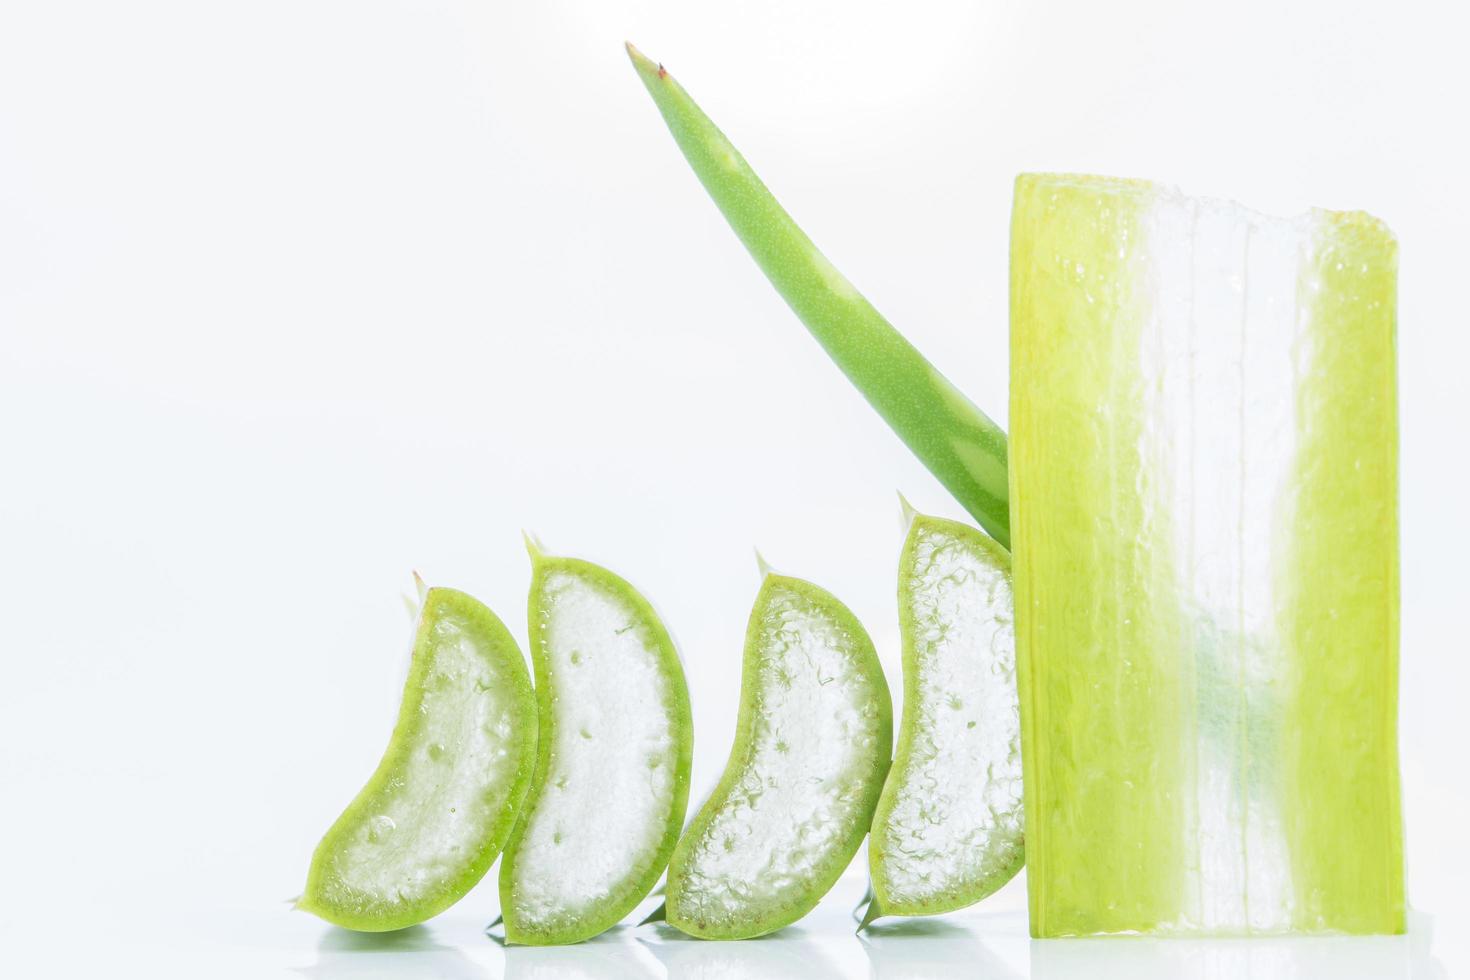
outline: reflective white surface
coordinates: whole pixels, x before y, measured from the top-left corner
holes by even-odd
[[[460,906],[426,925],[388,934],[358,934],[332,927],[283,905],[254,909],[184,908],[162,917],[156,929],[121,929],[106,921],[49,920],[38,932],[7,938],[6,965],[19,968],[12,975],[270,978],[324,980],[402,980],[421,977],[449,980],[735,980],[954,980],[960,978],[1067,980],[1306,980],[1438,980],[1452,976],[1432,916],[1413,913],[1408,936],[1194,940],[1131,938],[1033,941],[1026,934],[1023,887],[1009,886],[982,906],[941,918],[884,920],[857,937],[850,913],[863,884],[850,876],[802,923],[761,939],[738,942],[708,942],[689,939],[666,925],[623,926],[581,945],[543,948],[507,947],[484,930],[487,919]],[[471,904],[491,897],[479,889],[465,901]]]

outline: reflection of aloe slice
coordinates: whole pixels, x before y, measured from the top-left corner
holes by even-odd
[[[910,449],[993,537],[1009,544],[1005,434],[946,379],[840,274],[790,217],[735,148],[670,75],[629,45],[629,56],[691,167],[768,279],[836,363]]]
[[[782,928],[809,912],[842,874],[866,834],[891,756],[891,706],[887,686],[871,641],[853,614],[830,594],[806,581],[767,573],[752,611],[747,632],[736,740],[720,783],[686,830],[670,862],[664,915],[668,924],[698,938],[748,939]]]
[[[536,740],[535,703],[522,655],[509,631],[489,609],[467,594],[444,588],[422,589],[422,596],[410,668],[397,723],[387,750],[371,780],[326,834],[313,856],[307,887],[297,906],[339,926],[366,931],[398,930],[422,922],[449,907],[480,880],[504,845],[531,780]]]
[[[1118,932],[1389,932],[1402,930],[1404,909],[1394,712],[1397,668],[1397,584],[1394,316],[1395,245],[1386,228],[1367,215],[1317,212],[1275,220],[1226,203],[1190,199],[1146,182],[1059,175],[1025,175],[1017,180],[1012,232],[1012,482],[1018,663],[1022,708],[1031,927],[1040,936]]]
[[[882,915],[930,915],[959,909],[981,900],[1011,879],[1024,862],[1019,716],[1017,710],[1009,555],[996,543],[970,526],[909,512],[910,524],[899,568],[899,611],[903,645],[904,705],[894,762],[874,817],[869,844],[873,897],[862,920],[865,925]]]
[[[502,864],[500,887],[508,943],[553,944],[576,942],[601,933],[625,917],[653,888],[677,839],[685,812],[692,748],[690,709],[683,675],[671,639],[648,602],[625,581],[601,567],[574,559],[546,555],[532,544],[533,574],[528,614],[542,735],[534,782]]]
[[[668,980],[840,980],[851,975],[829,956],[822,942],[816,941],[805,931],[792,930],[757,942],[695,942],[683,937],[647,942],[646,947],[662,967]]]

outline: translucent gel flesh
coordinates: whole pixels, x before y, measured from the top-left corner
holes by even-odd
[[[668,921],[699,933],[759,933],[763,923],[783,924],[812,906],[842,871],[864,835],[888,762],[891,708],[871,644],[860,629],[813,602],[808,591],[788,588],[775,576],[768,577],[748,642],[740,740],[718,795],[707,804],[680,845],[671,872]]]
[[[1365,215],[1318,212],[1285,221],[1133,181],[1025,175],[1017,183],[1012,262],[1012,485],[1017,634],[1025,740],[1028,856],[1033,931],[1040,935],[1121,932],[1390,932],[1402,929],[1403,903],[1395,728],[1397,649],[1396,425],[1394,411],[1394,242],[1382,225]]]
[[[905,647],[905,702],[899,750],[875,818],[870,847],[875,892],[884,913],[931,914],[966,906],[998,888],[1017,872],[1024,860],[1019,713],[1017,709],[1009,561],[1004,551],[972,527],[921,516],[912,525],[900,568],[900,598]]]
[[[550,689],[552,738],[549,765],[517,841],[506,916],[513,930],[529,935],[553,935],[578,926],[590,913],[600,912],[647,874],[665,839],[676,803],[682,818],[683,797],[679,785],[680,750],[677,707],[683,696],[660,660],[660,640],[645,615],[628,597],[577,571],[556,568],[543,574],[536,614],[541,617],[538,676]]]

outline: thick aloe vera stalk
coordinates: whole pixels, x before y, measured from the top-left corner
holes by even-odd
[[[630,58],[691,167],[764,274],[838,366],[918,458],[990,534],[1004,545],[1009,545],[1005,434],[922,356],[823,255],[768,190],[732,144],[661,65],[657,65],[628,44]]]
[[[1228,204],[1191,200],[1145,182],[1027,174],[1017,180],[1012,235],[1011,487],[1016,621],[1032,932],[1037,936],[1135,932],[1400,932],[1405,925],[1396,738],[1398,595],[1395,375],[1396,244],[1384,225],[1365,214],[1316,211],[1292,220],[1271,219]]]

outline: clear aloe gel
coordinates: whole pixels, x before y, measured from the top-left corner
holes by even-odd
[[[1388,229],[1367,214],[1318,211],[1284,221],[1133,180],[1025,174],[1017,180],[1012,231],[1011,500],[1031,925],[1034,936],[1116,933],[1400,933],[1405,917],[1396,732],[1398,569],[1395,338],[1396,244]]]
[[[734,745],[719,784],[685,831],[670,862],[663,916],[667,923],[692,936],[710,939],[741,939],[763,935],[791,924],[811,910],[842,874],[865,837],[889,765],[892,742],[890,694],[871,640],[853,614],[829,593],[806,581],[766,572],[750,617],[745,642],[740,706]]]
[[[522,654],[508,630],[488,608],[463,592],[435,587],[424,594],[399,716],[385,755],[368,783],[324,836],[313,856],[306,889],[297,906],[339,926],[365,931],[395,930],[420,923],[450,907],[482,878],[505,843],[531,781],[536,745],[536,705]]]
[[[898,596],[904,679],[903,710],[894,759],[873,819],[868,850],[873,895],[863,917],[864,926],[883,915],[931,915],[960,909],[987,897],[1011,879],[1025,862],[1022,781],[1009,553],[981,531],[960,523],[915,513],[904,505],[909,525],[899,564]]]
[[[546,555],[532,545],[533,574],[528,609],[531,650],[536,680],[540,736],[534,781],[501,865],[500,894],[508,943],[557,944],[585,941],[618,923],[652,890],[666,866],[685,818],[692,753],[692,725],[686,683],[672,639],[648,601],[628,583],[604,568],[576,559]]]

